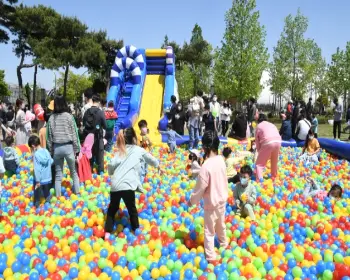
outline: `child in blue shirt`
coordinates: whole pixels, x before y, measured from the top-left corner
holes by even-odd
[[[160,131],[160,132],[168,137],[167,142],[168,145],[170,150],[170,153],[174,153],[176,148],[176,137],[180,137],[178,138],[182,139],[182,136],[177,133],[173,129],[173,127],[171,123],[169,123],[167,127],[167,131]]]
[[[33,153],[34,173],[34,203],[35,207],[39,207],[41,194],[42,194],[47,202],[49,198],[52,179],[51,166],[53,163],[53,159],[52,159],[48,150],[41,147],[40,144],[40,138],[35,135],[31,135],[28,141],[28,145]]]

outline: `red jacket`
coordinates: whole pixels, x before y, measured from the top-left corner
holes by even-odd
[[[111,109],[107,109],[105,112],[105,119],[108,120],[113,119],[111,120],[116,119],[118,118],[118,116],[117,114],[113,109],[109,110]]]

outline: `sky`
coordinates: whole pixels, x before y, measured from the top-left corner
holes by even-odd
[[[190,39],[193,27],[197,22],[202,28],[204,38],[215,47],[220,45],[225,28],[225,23],[224,19],[225,13],[232,5],[232,0],[178,0],[174,1],[154,0],[135,0],[131,1],[109,0],[98,1],[94,0],[26,0],[22,2],[28,6],[40,4],[50,6],[62,14],[69,16],[76,16],[92,30],[106,30],[109,37],[113,39],[123,39],[125,45],[131,44],[140,48],[160,48],[166,34],[169,38],[181,44]],[[345,48],[346,41],[350,41],[350,24],[348,12],[350,8],[350,0],[257,0],[257,8],[260,12],[260,21],[267,31],[266,44],[271,55],[284,27],[284,18],[289,14],[295,15],[299,7],[302,12],[309,20],[309,27],[305,37],[314,39],[321,48],[328,63],[337,47]],[[11,83],[17,83],[16,69],[19,60],[12,51],[12,45],[0,44],[0,69],[6,70],[6,82]],[[38,70],[38,85],[48,89],[53,88],[55,76],[54,71],[44,70]],[[23,69],[23,81],[32,83],[33,77],[33,69]],[[268,89],[261,93],[265,102],[268,97]],[[76,73],[83,73],[85,69],[79,69]]]

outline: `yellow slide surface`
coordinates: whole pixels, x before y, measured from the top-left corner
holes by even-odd
[[[152,143],[161,143],[161,135],[158,131],[158,124],[162,116],[162,110],[164,90],[164,83],[165,79],[164,75],[147,75],[145,79],[144,89],[143,90],[141,107],[139,116],[137,121],[134,127],[139,136],[140,132],[137,122],[143,119],[147,121],[149,130],[150,131],[149,136]]]

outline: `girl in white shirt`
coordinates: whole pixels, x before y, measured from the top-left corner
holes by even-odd
[[[222,134],[222,136],[225,136],[228,130],[229,123],[230,119],[230,117],[232,114],[231,109],[230,109],[228,104],[226,100],[223,104],[223,106],[221,108],[221,113],[220,111],[221,116]]]

